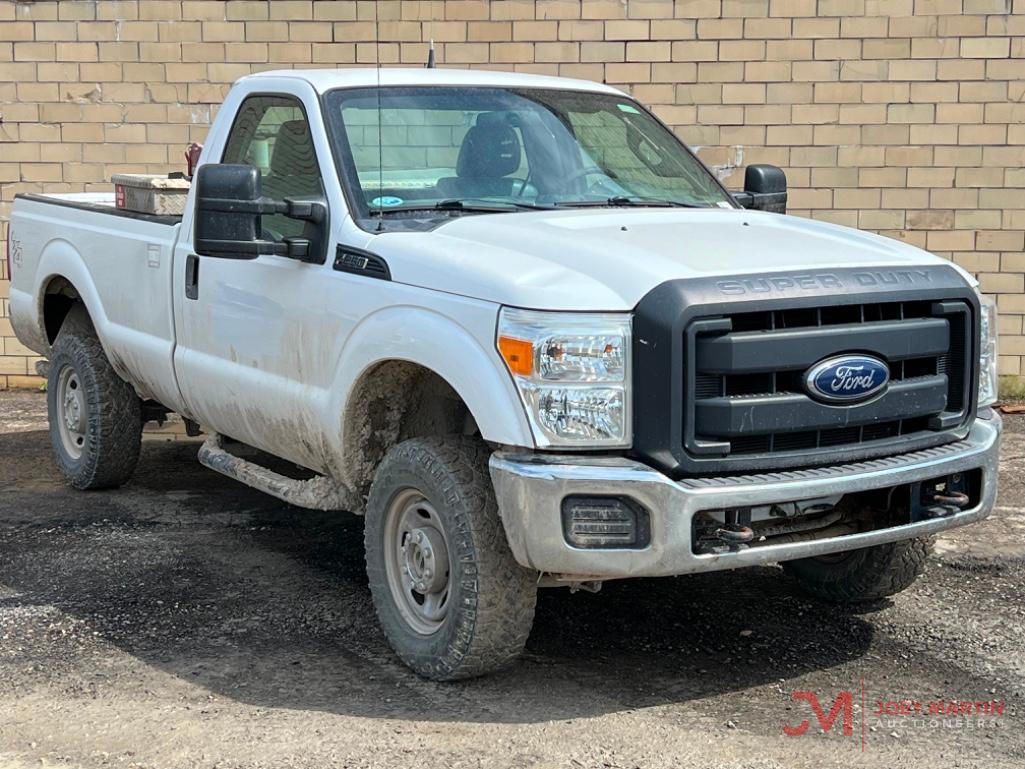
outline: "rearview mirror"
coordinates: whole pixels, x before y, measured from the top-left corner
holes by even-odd
[[[288,257],[303,261],[322,262],[325,256],[324,224],[327,218],[327,208],[322,200],[296,199],[275,200],[262,195],[260,170],[252,166],[227,164],[206,164],[199,168],[195,178],[196,191],[195,206],[194,249],[198,255],[236,259],[252,259],[264,254]],[[266,214],[279,214],[313,223],[308,237],[287,237],[280,241],[265,239],[261,216]]]
[[[766,164],[756,164],[747,167],[745,174],[745,183],[743,191],[734,193],[735,200],[744,208],[785,214],[787,202],[787,182],[785,174],[781,169],[775,166]]]

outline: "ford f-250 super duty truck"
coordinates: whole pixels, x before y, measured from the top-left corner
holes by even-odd
[[[11,319],[21,341],[48,358],[49,415],[55,460],[73,487],[89,489],[122,485],[136,466],[143,422],[176,412],[209,434],[198,455],[203,464],[302,507],[362,512],[370,588],[383,630],[401,659],[422,675],[447,680],[485,673],[515,658],[530,631],[538,586],[598,587],[606,579],[680,574],[780,562],[800,586],[827,600],[860,601],[896,593],[916,579],[936,532],[986,517],[994,503],[1001,422],[991,408],[996,389],[994,309],[963,270],[920,250],[873,234],[781,215],[786,179],[773,166],[750,167],[745,191],[732,195],[660,121],[628,95],[606,85],[526,75],[427,69],[267,72],[236,82],[211,128],[183,217],[122,212],[108,195],[19,195],[10,228]]]

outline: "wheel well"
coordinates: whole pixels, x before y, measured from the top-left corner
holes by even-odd
[[[414,363],[396,360],[379,363],[363,375],[350,394],[344,420],[343,433],[346,475],[355,489],[365,498],[378,465],[388,451],[399,442],[412,438],[432,435],[461,434],[473,435],[478,432],[477,424],[464,401],[446,380],[431,370]]]
[[[66,278],[59,276],[52,279],[45,289],[43,300],[43,314],[44,326],[48,343],[53,344],[66,318],[75,305],[82,302],[80,295],[71,283]]]

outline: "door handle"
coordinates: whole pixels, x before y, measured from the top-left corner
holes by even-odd
[[[199,260],[198,255],[189,255],[186,260],[185,273],[185,298],[194,300],[198,299]]]

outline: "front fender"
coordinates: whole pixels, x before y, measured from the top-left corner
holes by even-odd
[[[519,396],[497,353],[484,346],[479,331],[475,334],[458,322],[437,312],[419,307],[401,306],[381,310],[367,317],[354,329],[344,348],[338,368],[331,412],[344,416],[349,405],[348,398],[360,378],[375,365],[390,360],[403,360],[423,366],[446,380],[465,402],[485,440],[514,446],[533,447],[534,443]],[[493,335],[498,309],[490,306],[485,311],[479,306],[471,309],[478,324],[486,322],[487,339]]]

